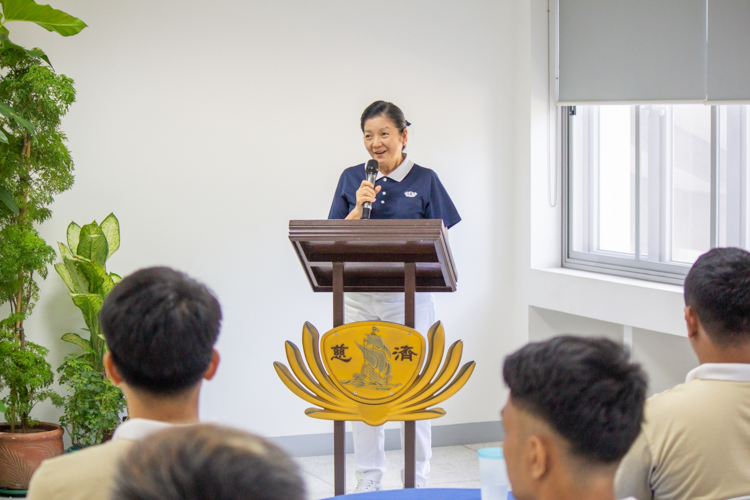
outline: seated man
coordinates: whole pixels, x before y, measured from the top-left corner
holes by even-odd
[[[268,441],[241,431],[219,426],[202,424],[196,426],[176,427],[158,433],[148,440],[136,444],[120,461],[115,479],[111,500],[301,500],[305,500],[305,487],[295,462],[282,450]]]
[[[736,248],[716,248],[701,256],[689,272],[684,284],[685,316],[689,341],[701,365],[687,374],[686,382],[647,400],[641,434],[622,462],[616,478],[616,490],[618,494],[634,496],[640,500],[653,499],[665,500],[674,499],[727,499],[750,494],[750,253]]]
[[[545,342],[529,344],[506,358],[503,369],[503,377],[510,390],[508,402],[502,411],[502,419],[505,429],[504,454],[513,495],[519,500],[615,500],[614,479],[618,464],[638,435],[642,421],[647,384],[646,377],[640,366],[629,362],[626,349],[607,339],[591,339],[563,336]]]
[[[101,326],[110,351],[104,357],[105,371],[114,384],[120,386],[127,400],[129,419],[117,428],[110,442],[43,462],[32,478],[27,498],[31,500],[52,499],[68,500],[103,499],[108,497],[117,460],[136,442],[157,431],[176,424],[198,423],[199,396],[202,380],[213,378],[220,357],[214,347],[220,329],[221,313],[219,303],[206,287],[183,274],[165,267],[142,269],[121,280],[107,297],[101,311]]]

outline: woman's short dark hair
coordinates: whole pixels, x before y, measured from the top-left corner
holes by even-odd
[[[113,361],[123,379],[132,386],[157,395],[167,395],[179,393],[195,385],[203,378],[213,356],[213,348],[219,333],[221,318],[221,310],[218,301],[205,286],[182,273],[166,267],[153,267],[140,270],[128,276],[115,286],[105,300],[100,313],[102,330]]]
[[[239,430],[208,424],[191,426],[176,426],[160,432],[134,445],[118,463],[111,500],[226,500],[234,499],[255,500],[305,500],[305,487],[297,466],[291,458],[277,446],[262,438]]]
[[[629,362],[627,351],[619,344],[604,338],[585,338],[570,336],[559,336],[545,342],[531,343],[505,358],[503,369],[503,377],[510,390],[512,404],[544,421],[571,445],[572,454],[593,464],[606,465],[615,463],[622,459],[640,432],[647,387],[647,378],[640,365]]]
[[[711,340],[721,346],[744,344],[750,341],[750,253],[740,248],[715,248],[699,257],[687,275],[684,285],[684,296],[686,305],[692,308],[698,316],[704,329]]]
[[[404,114],[400,108],[391,102],[379,100],[372,103],[365,109],[361,116],[361,129],[364,133],[364,127],[367,120],[378,117],[384,116],[393,122],[400,133],[403,133],[404,129],[411,124],[405,119]]]

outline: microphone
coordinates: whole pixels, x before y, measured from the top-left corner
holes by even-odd
[[[378,162],[373,159],[367,161],[366,168],[366,180],[374,185],[379,169]],[[372,206],[372,202],[364,202],[362,210],[362,219],[370,219]]]

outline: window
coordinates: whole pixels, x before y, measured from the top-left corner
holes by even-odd
[[[654,105],[611,105],[563,107],[562,137],[565,148],[563,170],[566,181],[564,211],[564,266],[568,267],[678,284],[682,283],[690,267],[699,255],[716,246],[750,247],[750,207],[747,201],[748,187],[748,106]]]

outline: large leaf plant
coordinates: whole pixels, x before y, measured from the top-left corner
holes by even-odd
[[[24,324],[39,297],[38,277],[46,278],[49,266],[54,260],[55,252],[36,231],[35,226],[51,217],[50,206],[55,196],[71,187],[73,182],[73,163],[60,122],[76,98],[72,79],[55,73],[46,55],[39,49],[28,50],[10,41],[6,23],[13,21],[33,22],[46,29],[66,36],[74,34],[85,26],[81,21],[45,5],[39,5],[31,0],[0,0],[2,15],[0,19],[0,306],[8,304],[9,315],[0,321],[0,388],[8,390],[2,401],[6,408],[5,415],[13,432],[27,430],[36,424],[29,414],[36,403],[47,399],[58,405],[62,403],[61,398],[49,389],[53,381],[53,373],[45,358],[48,350],[27,340]]]
[[[66,236],[67,244],[58,243],[62,262],[54,265],[55,269],[67,286],[73,303],[80,309],[90,337],[86,339],[75,333],[65,333],[61,339],[82,348],[82,353],[69,355],[59,369],[61,384],[68,386],[69,392],[65,399],[63,416],[60,421],[67,428],[74,446],[84,447],[99,444],[120,422],[120,415],[125,409],[125,400],[119,388],[113,385],[104,372],[103,357],[107,350],[106,343],[102,333],[99,315],[104,300],[120,278],[117,274],[107,272],[106,265],[108,260],[120,246],[119,222],[114,214],[109,214],[99,225],[95,221],[82,227],[72,221],[68,227]]]
[[[82,227],[72,221],[67,230],[67,245],[58,243],[63,262],[55,264],[55,269],[68,287],[73,302],[81,311],[89,333],[88,340],[75,333],[66,333],[61,339],[74,344],[84,349],[82,355],[97,372],[104,373],[103,358],[107,348],[101,329],[99,314],[105,298],[120,278],[116,273],[107,273],[106,266],[107,261],[118,248],[120,243],[119,222],[113,214],[109,214],[99,225],[95,221]]]

